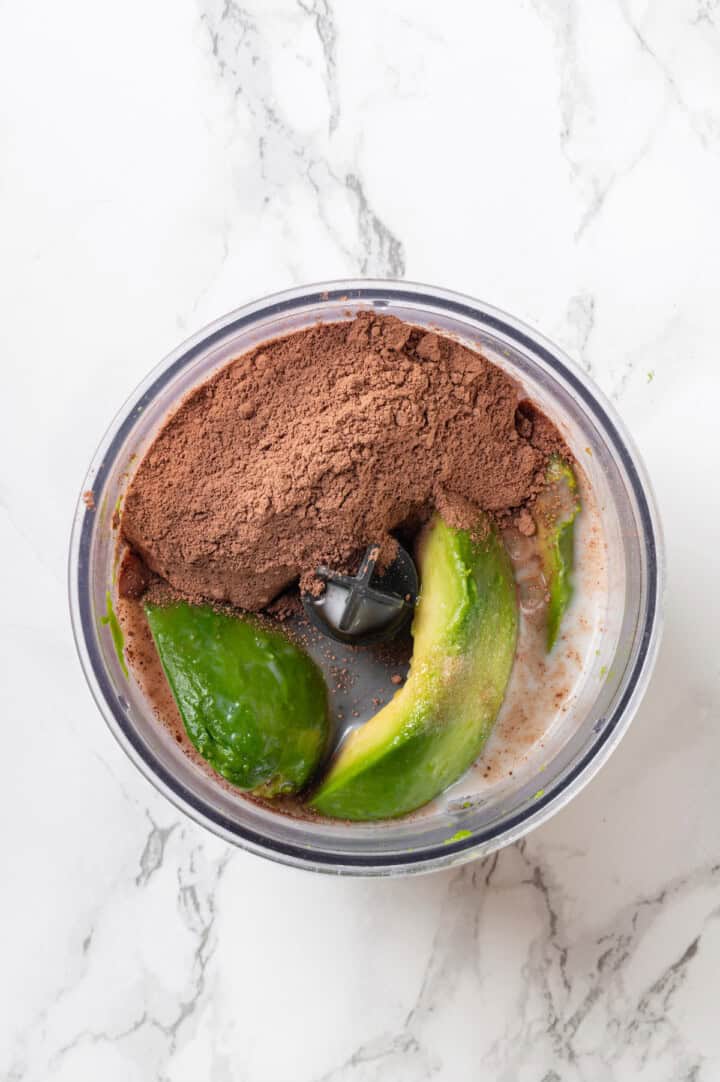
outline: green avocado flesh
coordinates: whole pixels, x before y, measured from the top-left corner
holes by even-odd
[[[184,602],[165,606],[145,605],[145,611],[159,656],[189,737],[200,754],[217,772],[237,786],[265,798],[298,791],[309,781],[324,754],[328,732],[327,694],[324,679],[312,660],[281,633],[266,630],[253,621]]]
[[[489,523],[482,523],[484,540],[474,541],[469,532],[453,529],[436,517],[427,535],[420,554],[421,593],[413,625],[414,648],[409,677],[387,706],[347,738],[310,803],[317,811],[332,817],[356,820],[384,819],[402,815],[425,804],[461,776],[480,754],[504,697],[513,664],[518,622],[515,586],[511,564],[501,540]]]
[[[538,497],[535,517],[539,550],[549,596],[546,625],[546,648],[549,653],[555,644],[563,617],[572,598],[573,590],[571,579],[574,561],[574,524],[581,507],[574,472],[566,462],[555,456],[550,461],[547,472],[548,489]]]

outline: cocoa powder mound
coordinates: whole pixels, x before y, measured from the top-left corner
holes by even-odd
[[[570,455],[554,426],[525,397],[517,384],[483,356],[453,340],[390,318],[364,313],[349,322],[324,324],[268,342],[236,359],[190,393],[161,428],[132,479],[123,505],[121,536],[152,570],[185,595],[226,601],[247,610],[260,610],[302,575],[311,576],[318,563],[348,567],[368,542],[387,544],[391,530],[417,530],[437,506],[456,526],[471,527],[478,508],[501,514],[524,506],[543,486],[547,458],[553,452]]]

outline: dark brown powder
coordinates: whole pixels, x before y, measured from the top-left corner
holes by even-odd
[[[533,536],[536,531],[536,524],[530,512],[526,508],[522,508],[515,520],[515,525],[518,530],[523,536],[528,537]]]
[[[149,584],[149,576],[144,564],[133,552],[126,550],[122,555],[119,565],[117,582],[118,586],[118,591],[121,597],[135,599],[140,598],[145,592]]]
[[[264,344],[231,363],[190,394],[164,424],[133,477],[122,508],[122,536],[152,570],[185,595],[222,600],[252,611],[263,608],[302,575],[310,576],[318,563],[348,567],[368,542],[386,543],[391,531],[416,531],[437,506],[454,525],[472,527],[478,508],[501,514],[524,506],[542,488],[548,455],[555,451],[569,454],[554,426],[523,395],[519,385],[479,354],[452,340],[396,320],[367,313],[343,323],[324,324]]]

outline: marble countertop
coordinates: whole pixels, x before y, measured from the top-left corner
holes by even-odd
[[[416,1082],[494,1078],[506,1082],[712,1082],[720,1077],[720,784],[718,409],[720,320],[720,5],[717,0],[508,0],[504,3],[414,0],[125,0],[37,0],[0,9],[2,365],[5,409],[0,434],[0,708],[6,765],[0,799],[3,849],[0,1077],[8,1082]],[[148,369],[190,332],[244,301],[296,284],[356,274],[406,277],[464,291],[517,314],[566,347],[614,401],[646,458],[665,523],[669,565],[666,632],[656,675],[630,732],[607,766],[572,804],[518,845],[458,871],[395,881],[339,880],[293,871],[231,849],[175,812],[139,775],[111,738],[87,691],[74,652],[64,594],[69,525],[85,467],[109,418]]]

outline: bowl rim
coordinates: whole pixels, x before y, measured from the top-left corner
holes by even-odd
[[[626,732],[644,694],[657,656],[662,630],[662,603],[665,584],[665,560],[662,530],[651,482],[633,441],[611,403],[589,377],[560,348],[514,316],[465,294],[405,280],[357,278],[315,283],[267,295],[225,314],[189,337],[152,368],[119,409],[105,431],[90,464],[80,492],[103,487],[138,413],[177,372],[220,339],[257,321],[329,301],[364,302],[403,301],[442,310],[452,316],[459,316],[503,335],[541,358],[602,424],[630,482],[644,536],[646,573],[644,609],[637,623],[644,628],[629,675],[613,711],[585,755],[544,795],[503,822],[501,831],[490,826],[468,838],[416,850],[372,856],[314,850],[309,846],[271,839],[233,821],[194,794],[152,754],[129,723],[112,686],[93,636],[95,622],[90,602],[89,571],[95,512],[78,499],[71,532],[68,566],[69,607],[74,638],[84,676],[99,709],[116,740],[143,775],[181,811],[228,842],[287,865],[327,873],[377,876],[417,873],[454,866],[488,854],[515,841],[550,818],[574,797],[600,769]]]

